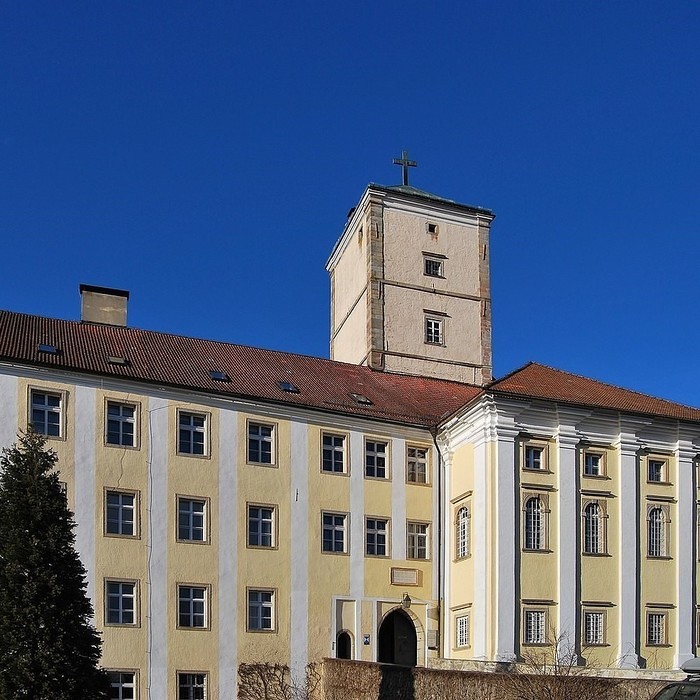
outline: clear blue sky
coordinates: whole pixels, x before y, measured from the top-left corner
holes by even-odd
[[[369,181],[398,185],[401,171],[390,163],[405,148],[419,163],[410,183],[437,194],[496,211],[492,234],[492,277],[495,373],[499,376],[531,360],[694,405],[700,405],[699,323],[697,286],[700,245],[700,2],[647,2],[295,2],[65,2],[25,0],[0,4],[0,231],[4,255],[0,307],[39,315],[78,318],[80,282],[130,289],[129,325],[321,356],[328,356],[328,282],[324,265],[346,217]]]

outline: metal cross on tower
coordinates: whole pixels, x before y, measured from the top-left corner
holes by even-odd
[[[393,159],[393,164],[400,165],[402,166],[402,183],[405,187],[409,184],[408,167],[417,167],[417,161],[409,160],[407,151],[403,149],[402,153],[402,157],[398,160],[397,158]]]

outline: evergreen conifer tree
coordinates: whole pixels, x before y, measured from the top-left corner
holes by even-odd
[[[0,700],[97,700],[108,697],[108,677],[97,665],[100,658],[101,640],[91,623],[92,607],[86,593],[85,570],[74,548],[74,521],[54,469],[57,462],[56,453],[45,449],[44,437],[32,432],[20,436],[17,444],[3,451],[0,461]]]

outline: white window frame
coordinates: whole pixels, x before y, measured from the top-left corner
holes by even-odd
[[[64,409],[66,396],[66,392],[34,387],[29,388],[29,400],[28,423],[31,429],[49,439],[65,439],[65,418]],[[43,416],[38,428],[35,421],[35,411]],[[50,420],[49,416],[57,416],[57,421]]]
[[[134,580],[127,580],[105,579],[104,590],[105,626],[124,626],[133,627],[138,625],[138,582]],[[112,613],[116,614],[117,619],[112,619]]]
[[[247,546],[251,548],[268,549],[272,549],[276,548],[277,544],[276,521],[277,523],[277,506],[270,504],[247,503]],[[258,514],[253,512],[258,510]]]
[[[186,495],[177,495],[176,502],[176,512],[177,516],[176,529],[176,538],[178,542],[185,543],[204,544],[209,541],[208,530],[208,520],[209,500],[204,498]],[[201,506],[201,510],[196,510],[193,506]],[[185,520],[183,526],[183,515]]]
[[[669,459],[655,455],[647,457],[647,482],[657,484],[666,484],[670,482],[669,473]]]
[[[207,700],[208,696],[208,673],[200,671],[177,671],[177,696],[178,700]]]
[[[246,592],[246,629],[248,632],[267,633],[276,631],[276,590],[265,588],[248,588]],[[253,611],[256,615],[252,615]]]
[[[607,509],[605,501],[596,499],[592,500],[585,500],[582,505],[582,525],[581,529],[582,543],[582,553],[586,555],[602,555],[607,554]]]
[[[523,496],[523,540],[522,544],[523,550],[530,552],[543,551],[548,551],[548,501],[546,494],[532,493],[525,493]],[[529,503],[537,503],[537,509],[529,509]]]
[[[112,447],[124,447],[133,448],[137,447],[137,424],[138,408],[136,404],[112,399],[107,399],[105,405],[105,445]],[[110,435],[117,435],[117,441],[110,440]],[[118,413],[109,413],[112,408],[118,409]],[[110,423],[117,429],[115,430],[110,430]],[[131,411],[131,415],[125,414],[125,411]],[[130,426],[130,432],[126,428]]]
[[[471,629],[470,612],[460,612],[455,618],[455,648],[460,649],[470,647],[470,635]]]
[[[347,435],[340,433],[335,433],[327,431],[323,431],[321,435],[321,472],[327,474],[347,474],[348,461],[346,457],[346,451]]]
[[[428,447],[417,445],[407,445],[406,450],[406,483],[425,485],[429,484],[429,472],[430,450]]]
[[[430,527],[429,523],[414,521],[407,521],[406,526],[407,545],[406,552],[407,559],[420,560],[430,560]]]
[[[523,645],[543,645],[547,644],[547,624],[548,614],[546,610],[540,609],[525,609],[523,612]]]
[[[652,503],[647,505],[647,557],[663,559],[670,557],[671,548],[670,543],[670,507],[666,504]]]
[[[389,518],[383,517],[369,516],[365,518],[365,555],[375,557],[385,557],[389,556]]]
[[[178,583],[177,588],[177,629],[209,629],[209,607],[210,588],[207,584],[187,583]],[[183,613],[182,607],[183,602],[190,608]]]
[[[668,637],[668,611],[664,610],[647,610],[646,617],[646,646],[666,646]]]
[[[326,554],[344,554],[349,551],[348,544],[348,513],[325,511],[322,514],[322,540],[321,544],[322,552]],[[327,542],[331,545],[327,548]]]
[[[522,468],[527,471],[538,472],[547,472],[547,444],[531,443],[523,443],[522,450]]]
[[[424,342],[430,345],[443,346],[445,345],[444,336],[444,319],[433,316],[426,315],[424,321]]]
[[[590,478],[600,478],[605,477],[606,473],[605,464],[605,453],[596,451],[585,450],[583,453],[583,476]]]
[[[364,453],[364,474],[365,478],[385,480],[389,479],[389,442],[385,440],[370,438],[365,438]]]
[[[457,508],[455,518],[455,559],[462,559],[471,556],[471,507],[470,503],[464,503]]]
[[[423,254],[423,272],[424,276],[436,278],[444,278],[444,259],[431,254]]]
[[[192,457],[207,457],[209,453],[208,447],[209,433],[209,414],[183,409],[178,409],[177,414],[177,424],[178,428],[177,437],[177,454]]]
[[[113,489],[105,489],[104,496],[104,536],[113,537],[138,538],[139,534],[138,525],[139,496],[138,492]],[[110,497],[118,497],[118,502],[110,504]],[[131,528],[131,533],[123,531],[128,524]],[[131,504],[125,503],[124,498],[131,498]]]
[[[132,670],[126,670],[110,669],[107,672],[109,678],[110,688],[118,691],[115,700],[128,700],[138,698],[137,687],[137,672]],[[124,690],[129,690],[132,692],[128,696],[123,693]]]
[[[247,463],[271,467],[276,465],[276,436],[277,428],[276,424],[263,421],[253,420],[248,420],[246,434],[247,438],[246,447]]]
[[[584,610],[582,624],[583,646],[587,647],[596,646],[602,646],[606,644],[606,615],[605,611],[599,610]]]

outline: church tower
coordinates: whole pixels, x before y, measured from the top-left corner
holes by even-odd
[[[414,165],[404,151],[402,159],[393,161],[403,166],[403,184],[399,186],[368,185],[358,204],[350,213],[344,230],[327,263],[331,284],[331,327],[330,356],[335,360],[366,365],[378,370],[435,377],[483,385],[492,379],[490,280],[489,276],[489,233],[494,214],[486,209],[462,204],[425,192],[408,184],[408,167]]]

